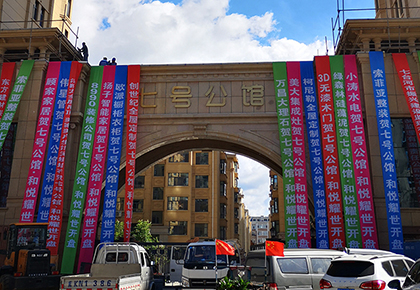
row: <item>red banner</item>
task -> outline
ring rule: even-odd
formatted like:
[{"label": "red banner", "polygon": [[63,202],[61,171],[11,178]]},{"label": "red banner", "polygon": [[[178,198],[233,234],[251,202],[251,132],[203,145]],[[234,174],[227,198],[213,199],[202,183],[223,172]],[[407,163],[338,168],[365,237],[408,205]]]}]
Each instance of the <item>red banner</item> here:
[{"label": "red banner", "polygon": [[416,134],[412,120],[408,119],[403,119],[403,123],[406,139],[408,157],[413,176],[415,189],[417,195],[417,199],[420,203],[420,157],[417,139]]},{"label": "red banner", "polygon": [[310,225],[308,203],[308,199],[306,169],[305,144],[304,133],[303,106],[301,83],[300,66],[300,62],[286,62],[287,70],[289,97],[289,102],[290,110],[293,150],[294,173],[295,189],[296,213],[297,234],[298,244],[298,248],[310,248],[311,246]]},{"label": "red banner", "polygon": [[407,58],[405,53],[392,53],[392,55],[396,69],[398,73],[399,77],[410,112],[416,132],[417,137],[420,143],[420,106],[418,98],[416,92]]},{"label": "red banner", "polygon": [[[111,114],[115,75],[115,70],[116,66],[105,66],[103,72],[102,84],[95,137],[93,148],[91,165],[90,170],[90,175],[88,185],[84,220],[83,222],[81,246],[79,254],[78,269],[79,273],[82,262],[91,265],[95,244],[98,217],[104,171],[105,166]],[[89,267],[85,267],[84,272],[89,271]]]},{"label": "red banner", "polygon": [[378,248],[377,230],[376,225],[372,190],[366,142],[359,88],[357,68],[356,59],[356,55],[344,55],[345,80],[347,107],[348,111],[352,153],[354,166],[354,171],[358,201],[363,248]]},{"label": "red banner", "polygon": [[0,119],[2,118],[4,111],[9,95],[11,87],[12,80],[15,67],[15,62],[9,62],[7,63],[3,63],[2,70],[0,78]]},{"label": "red banner", "polygon": [[77,83],[83,64],[73,61],[71,67],[67,92],[65,108],[63,119],[62,129],[59,146],[58,156],[55,175],[54,176],[54,183],[50,208],[48,229],[49,235],[47,241],[47,247],[50,251],[52,256],[58,255],[58,249],[62,223],[63,202],[64,186],[64,173],[65,155],[70,119],[71,115],[74,92]]},{"label": "red banner", "polygon": [[38,122],[36,129],[34,143],[32,151],[30,166],[26,185],[25,194],[22,205],[20,220],[21,223],[26,223],[33,222],[34,215],[40,183],[46,149],[50,128],[51,118],[53,113],[57,87],[61,63],[62,62],[49,62],[41,106],[39,113]]},{"label": "red banner", "polygon": [[134,189],[135,165],[136,156],[137,136],[138,113],[139,101],[140,65],[130,65],[128,67],[127,84],[128,82],[127,101],[127,134],[126,138],[127,142],[126,155],[126,172],[125,195],[125,202],[124,235],[124,241],[129,243],[130,239],[133,207]]},{"label": "red banner", "polygon": [[346,246],[342,206],[341,190],[339,169],[338,156],[336,141],[336,134],[333,98],[329,56],[317,56],[315,59],[316,68],[319,104],[321,127],[322,142],[324,163],[324,171],[326,190],[327,210],[329,230],[329,234],[330,248],[334,249],[341,248]]}]

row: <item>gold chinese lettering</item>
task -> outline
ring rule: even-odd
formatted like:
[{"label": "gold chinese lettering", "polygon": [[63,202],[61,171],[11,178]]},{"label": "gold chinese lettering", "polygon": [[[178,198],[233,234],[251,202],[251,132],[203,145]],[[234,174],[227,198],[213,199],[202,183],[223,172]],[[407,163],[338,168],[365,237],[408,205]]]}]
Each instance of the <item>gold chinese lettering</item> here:
[{"label": "gold chinese lettering", "polygon": [[144,102],[144,96],[155,95],[157,95],[157,92],[152,92],[144,93],[144,88],[141,88],[140,93],[140,104],[142,108],[155,108],[158,106],[156,105],[145,105]]},{"label": "gold chinese lettering", "polygon": [[206,97],[209,97],[209,99],[206,105],[206,107],[220,107],[225,106],[227,94],[225,89],[222,84],[221,87],[221,94],[223,95],[223,99],[222,103],[212,103],[213,99],[214,99],[215,93],[212,92],[214,87],[215,86],[211,86],[205,94]]},{"label": "gold chinese lettering", "polygon": [[[243,105],[246,106],[263,106],[264,104],[264,87],[261,85],[255,85],[251,86],[242,86]],[[250,102],[247,101],[247,96],[249,92],[250,100]]]},{"label": "gold chinese lettering", "polygon": [[172,88],[172,92],[171,99],[172,97],[172,102],[175,103],[175,108],[189,108],[191,104],[190,99],[192,97],[191,92],[191,88],[188,86],[175,86]]}]

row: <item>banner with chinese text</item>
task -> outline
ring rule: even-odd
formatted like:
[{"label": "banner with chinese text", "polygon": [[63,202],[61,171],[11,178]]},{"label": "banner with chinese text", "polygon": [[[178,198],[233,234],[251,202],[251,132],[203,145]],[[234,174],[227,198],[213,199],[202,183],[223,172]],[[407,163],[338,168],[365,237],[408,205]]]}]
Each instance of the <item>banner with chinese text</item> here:
[{"label": "banner with chinese text", "polygon": [[79,147],[77,162],[76,173],[74,180],[72,196],[70,207],[69,216],[64,247],[61,269],[61,274],[72,274],[78,247],[80,226],[82,221],[82,215],[84,210],[85,200],[92,154],[94,135],[96,128],[97,115],[99,106],[102,78],[103,70],[104,66],[91,66],[90,78],[88,86],[88,94],[86,100],[85,113],[82,128],[81,139]]},{"label": "banner with chinese text", "polygon": [[139,99],[140,71],[140,66],[138,65],[128,66],[128,88],[127,119],[127,134],[126,138],[127,142],[126,155],[126,175],[125,198],[125,206],[124,210],[125,214],[124,223],[124,241],[128,242],[130,239],[133,205],[134,189],[135,165],[136,156],[137,136],[138,115]]},{"label": "banner with chinese text", "polygon": [[329,249],[327,212],[325,194],[324,171],[323,164],[319,118],[317,99],[314,75],[313,61],[300,62],[301,70],[301,80],[306,121],[306,129],[307,133],[310,158],[312,180],[313,194],[315,210],[316,238],[317,248]]},{"label": "banner with chinese text", "polygon": [[287,77],[287,68],[285,62],[281,62],[277,63],[273,63],[273,71],[275,91],[276,101],[276,107],[278,120],[281,155],[282,160],[283,178],[284,205],[285,215],[285,242],[287,248],[297,248],[298,244],[297,237],[296,212],[295,191],[294,171],[293,148],[291,123],[288,88]]},{"label": "banner with chinese text", "polygon": [[391,127],[391,122],[388,101],[388,97],[386,81],[384,60],[382,51],[370,51],[369,53],[373,90],[375,101],[378,132],[384,186],[387,215],[389,243],[390,251],[397,253],[403,254],[404,250],[403,245],[403,238],[399,199],[397,185],[397,181],[395,169],[395,161],[393,139]]},{"label": "banner with chinese text", "polygon": [[4,112],[9,95],[15,68],[15,62],[7,62],[2,64],[2,70],[0,78],[0,121],[2,117]]},{"label": "banner with chinese text", "polygon": [[338,156],[336,138],[333,95],[331,77],[330,64],[328,56],[317,56],[315,59],[318,90],[318,95],[321,125],[321,132],[324,163],[324,170],[326,193],[330,248],[335,249],[344,247],[346,244],[344,226],[340,180]]}]

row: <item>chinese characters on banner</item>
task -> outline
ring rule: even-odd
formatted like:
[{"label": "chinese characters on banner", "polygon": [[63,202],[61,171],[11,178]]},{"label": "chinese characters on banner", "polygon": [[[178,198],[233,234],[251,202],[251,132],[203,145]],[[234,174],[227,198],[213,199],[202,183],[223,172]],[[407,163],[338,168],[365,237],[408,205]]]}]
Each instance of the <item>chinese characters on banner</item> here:
[{"label": "chinese characters on banner", "polygon": [[2,118],[5,107],[8,100],[9,95],[12,82],[13,75],[15,67],[15,63],[13,62],[4,62],[2,66],[2,70],[0,78],[0,119]]},{"label": "chinese characters on banner", "polygon": [[127,142],[126,155],[126,183],[125,187],[124,226],[124,241],[128,242],[130,239],[133,204],[134,190],[135,164],[137,140],[138,109],[139,105],[140,66],[136,65],[128,66],[128,75],[127,80],[128,86],[127,99],[128,97],[127,108],[127,134],[126,138]]},{"label": "chinese characters on banner", "polygon": [[313,67],[313,61],[309,62],[301,62],[301,80],[305,112],[306,122],[306,129],[308,137],[308,144],[309,148],[311,169],[313,194],[315,210],[316,238],[317,248],[329,249],[327,212],[325,194],[324,174],[319,121],[319,117],[317,99]]},{"label": "chinese characters on banner", "polygon": [[[38,122],[36,129],[34,142],[32,152],[29,171],[26,184],[25,195],[22,204],[20,219],[20,223],[26,223],[33,222],[43,167],[46,148],[50,129],[51,117],[52,117],[57,88],[61,62],[51,62],[48,67],[45,83],[41,106],[39,113]],[[17,108],[18,103],[16,105]]]},{"label": "chinese characters on banner", "polygon": [[100,242],[114,242],[116,210],[118,185],[120,166],[124,118],[126,98],[127,66],[116,66],[114,93],[112,108],[108,145],[107,163],[106,164],[107,168],[105,180],[106,182],[104,194],[103,212],[102,217],[101,235]]},{"label": "chinese characters on banner", "polygon": [[273,63],[273,71],[276,102],[276,106],[278,121],[280,144],[281,156],[282,160],[283,178],[284,205],[285,215],[285,240],[287,248],[297,248],[298,244],[297,237],[296,212],[295,191],[294,170],[293,149],[292,142],[291,121],[289,103],[287,77],[287,69],[285,61],[278,63]]},{"label": "chinese characters on banner", "polygon": [[346,244],[344,229],[344,224],[342,210],[342,200],[340,192],[341,191],[337,148],[336,139],[336,134],[333,97],[329,57],[327,56],[319,56],[315,57],[316,71],[318,82],[318,92],[322,139],[326,193],[329,234],[330,248],[335,249],[344,247]]},{"label": "chinese characters on banner", "polygon": [[351,248],[360,248],[362,244],[359,219],[357,198],[354,177],[353,162],[347,111],[344,78],[344,70],[343,55],[330,56],[330,63],[332,82],[332,88],[334,104],[337,137],[337,150],[339,159],[339,167],[341,179],[341,190],[344,214],[344,226],[346,234],[346,245]]},{"label": "chinese characters on banner", "polygon": [[403,119],[403,127],[405,132],[407,148],[409,163],[410,161],[410,166],[413,174],[414,184],[417,196],[417,200],[420,201],[420,157],[416,133],[413,123],[411,119],[405,118],[407,119]]},{"label": "chinese characters on banner", "polygon": [[305,146],[303,113],[302,100],[302,93],[300,81],[301,77],[300,72],[300,66],[299,62],[287,62],[287,69],[290,113],[291,125],[291,132],[293,148],[294,171],[295,191],[296,213],[297,236],[299,248],[311,248],[310,225],[308,203],[308,198],[306,168]]},{"label": "chinese characters on banner", "polygon": [[52,125],[49,140],[43,179],[41,187],[42,188],[41,192],[39,205],[38,207],[37,222],[48,222],[52,194],[53,190],[54,180],[58,156],[59,146],[61,134],[67,95],[71,65],[71,61],[67,62],[61,62],[60,73],[58,81],[58,86],[55,99],[55,105],[54,107]]},{"label": "chinese characters on banner", "polygon": [[388,231],[390,251],[397,253],[403,254],[403,238],[399,199],[397,187],[397,181],[395,167],[395,162],[394,149],[388,100],[387,86],[386,84],[384,60],[382,51],[369,51],[372,81],[374,93],[376,110],[381,160],[387,213]]},{"label": "chinese characters on banner", "polygon": [[58,156],[54,180],[53,193],[52,191],[50,211],[48,222],[49,223],[48,228],[49,235],[47,241],[47,247],[50,251],[52,256],[57,256],[62,224],[64,193],[64,173],[65,157],[70,120],[74,93],[75,88],[83,65],[77,61],[73,61],[71,67],[65,107],[62,128],[60,139]]},{"label": "chinese characters on banner", "polygon": [[72,274],[76,257],[79,239],[79,234],[85,202],[86,192],[88,183],[94,137],[96,130],[97,116],[100,98],[101,87],[103,70],[104,66],[93,66],[91,70],[85,109],[85,116],[82,127],[81,139],[78,154],[76,172],[73,187],[72,197],[70,205],[69,218],[66,234],[61,270],[61,274]]},{"label": "chinese characters on banner", "polygon": [[356,55],[344,55],[345,75],[345,86],[346,90],[348,118],[354,167],[354,171],[359,209],[360,223],[362,238],[363,248],[378,248],[377,232],[374,209],[372,190],[367,152],[361,102],[360,96],[356,60]]},{"label": "chinese characters on banner", "polygon": [[[101,196],[102,183],[106,158],[111,114],[112,104],[112,99],[114,87],[115,72],[116,66],[105,66],[102,79],[100,102],[98,112],[96,132],[95,131],[91,166],[89,176],[86,200],[85,214],[83,222],[82,237],[79,254],[78,273],[81,269],[81,265],[87,265],[91,263],[94,249]],[[84,271],[89,271],[89,269],[83,268]]]}]

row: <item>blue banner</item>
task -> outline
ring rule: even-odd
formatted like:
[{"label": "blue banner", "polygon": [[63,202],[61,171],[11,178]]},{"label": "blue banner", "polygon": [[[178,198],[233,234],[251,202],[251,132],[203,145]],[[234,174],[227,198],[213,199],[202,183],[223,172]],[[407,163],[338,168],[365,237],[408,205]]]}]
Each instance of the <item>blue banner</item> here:
[{"label": "blue banner", "polygon": [[311,165],[312,184],[315,209],[316,235],[317,248],[328,249],[329,245],[327,210],[326,204],[324,174],[321,141],[319,118],[316,91],[314,75],[314,66],[312,61],[305,62],[300,62],[301,74],[302,94],[304,103],[304,107],[306,119],[306,129],[308,137],[308,141]]},{"label": "blue banner", "polygon": [[101,232],[101,242],[114,242],[115,223],[119,172],[121,153],[125,107],[126,84],[127,80],[127,66],[116,66],[115,79],[113,102],[112,107],[110,130],[110,134],[108,142],[107,167],[105,180],[106,181]]},{"label": "blue banner", "polygon": [[38,211],[37,222],[48,222],[50,207],[57,161],[61,134],[68,87],[69,83],[69,78],[72,61],[61,62],[59,81],[56,94],[54,109],[53,121],[49,139],[48,150],[42,185],[42,189]]},{"label": "blue banner", "polygon": [[389,243],[390,251],[401,254],[404,252],[403,243],[403,238],[399,198],[397,187],[397,181],[395,167],[395,162],[391,122],[388,102],[388,98],[383,55],[383,51],[371,51],[369,53],[373,88],[375,101],[380,150],[385,197],[387,213],[388,229]]}]

